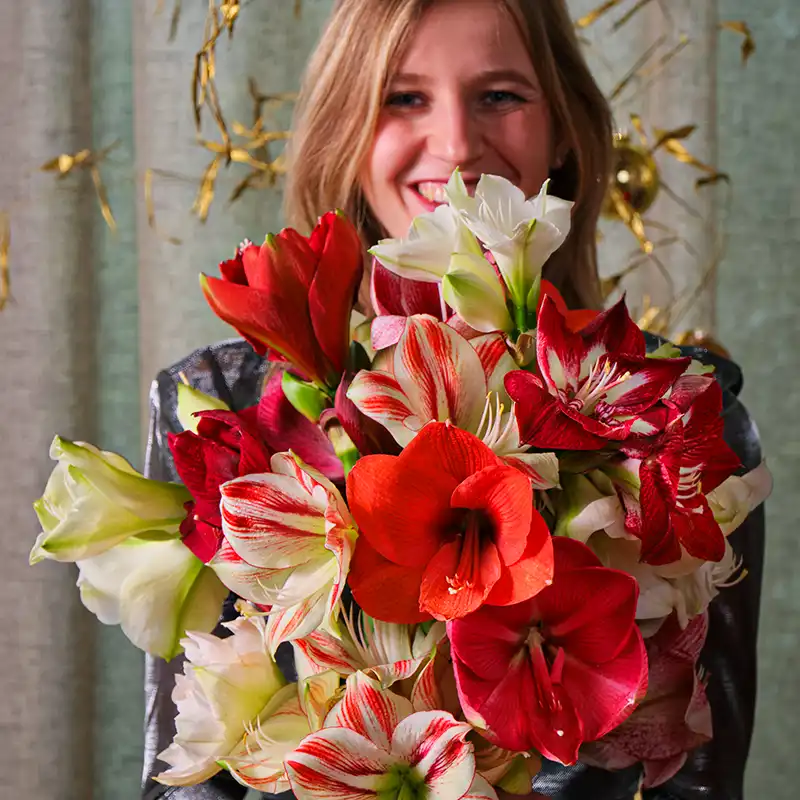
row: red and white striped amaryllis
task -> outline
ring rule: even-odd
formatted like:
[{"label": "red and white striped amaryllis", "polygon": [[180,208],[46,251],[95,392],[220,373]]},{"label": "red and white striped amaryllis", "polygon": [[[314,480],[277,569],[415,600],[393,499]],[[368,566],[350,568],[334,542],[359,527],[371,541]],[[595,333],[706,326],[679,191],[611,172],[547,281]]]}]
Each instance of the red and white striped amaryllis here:
[{"label": "red and white striped amaryllis", "polygon": [[509,464],[527,473],[537,489],[553,488],[558,483],[558,463],[553,453],[527,453],[528,446],[520,446],[519,431],[511,402],[504,387],[504,377],[516,367],[502,335],[490,333],[467,340],[450,326],[431,317],[419,315],[408,318],[393,354],[391,371],[361,371],[354,379],[347,394],[361,412],[386,427],[402,447],[408,446],[428,422],[450,422],[457,427],[475,435]]},{"label": "red and white striped amaryllis", "polygon": [[[725,537],[705,495],[716,489],[740,467],[740,460],[724,440],[723,400],[721,387],[712,377],[688,376],[679,380],[666,401],[671,417],[663,433],[651,439],[626,442],[622,449],[630,458],[615,471],[623,488],[622,494],[626,509],[626,528],[642,541],[641,559],[649,564],[662,565],[679,561],[684,551],[695,558],[718,563],[725,554]],[[638,498],[624,488],[639,483]]]},{"label": "red and white striped amaryllis", "polygon": [[645,691],[647,683],[647,661],[643,640],[635,622],[637,587],[634,577],[605,567],[586,545],[570,539],[554,537],[555,569],[553,583],[526,602],[504,607],[484,606],[465,618],[447,623],[460,702],[468,720],[491,742],[516,753],[533,749],[550,759],[566,764],[577,762],[579,748],[585,741],[594,741],[621,723],[633,710]]},{"label": "red and white striped amaryllis", "polygon": [[647,358],[644,335],[629,316],[623,299],[577,332],[572,331],[567,320],[550,297],[545,297],[539,310],[537,333],[537,360],[541,377],[522,370],[513,371],[505,378],[505,386],[515,403],[521,438],[524,443],[538,447],[565,450],[590,450],[602,448],[611,440],[623,440],[632,435],[651,435],[658,432],[663,416],[655,407],[666,392],[690,364],[691,358]]},{"label": "red and white striped amaryllis", "polygon": [[299,800],[367,800],[383,798],[425,798],[429,800],[496,800],[496,792],[476,771],[473,746],[465,740],[472,727],[444,711],[415,711],[410,700],[381,688],[378,683],[363,673],[356,673],[348,678],[345,696],[326,718],[323,729],[306,737],[294,751],[286,757],[285,765],[292,789]]},{"label": "red and white striped amaryllis", "polygon": [[239,596],[263,606],[272,606],[267,626],[267,636],[273,652],[281,642],[303,637],[327,622],[332,624],[337,613],[357,535],[356,529],[343,498],[334,485],[323,476],[287,453],[278,453],[271,460],[272,473],[242,476],[221,486],[221,506],[224,544],[209,564],[225,585]]}]

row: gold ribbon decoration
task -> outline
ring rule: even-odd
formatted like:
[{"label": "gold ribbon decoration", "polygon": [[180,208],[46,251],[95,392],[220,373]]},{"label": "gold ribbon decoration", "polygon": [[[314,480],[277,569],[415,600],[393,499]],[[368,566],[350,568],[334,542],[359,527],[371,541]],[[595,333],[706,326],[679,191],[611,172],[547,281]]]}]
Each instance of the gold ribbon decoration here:
[{"label": "gold ribbon decoration", "polygon": [[719,29],[731,31],[738,34],[743,37],[741,48],[741,56],[742,64],[746,64],[755,51],[756,47],[754,39],[751,30],[745,21],[737,20],[721,21],[719,24]]},{"label": "gold ribbon decoration", "polygon": [[99,166],[113,149],[121,142],[117,140],[108,146],[95,152],[87,148],[73,154],[63,153],[41,165],[40,170],[44,172],[56,173],[57,179],[61,180],[79,169],[86,169],[90,173],[104,220],[110,229],[115,232],[117,227],[108,199],[106,190],[99,170]]},{"label": "gold ribbon decoration", "polygon": [[4,309],[7,303],[10,299],[10,278],[9,255],[11,240],[10,220],[7,212],[0,211],[0,312]]}]

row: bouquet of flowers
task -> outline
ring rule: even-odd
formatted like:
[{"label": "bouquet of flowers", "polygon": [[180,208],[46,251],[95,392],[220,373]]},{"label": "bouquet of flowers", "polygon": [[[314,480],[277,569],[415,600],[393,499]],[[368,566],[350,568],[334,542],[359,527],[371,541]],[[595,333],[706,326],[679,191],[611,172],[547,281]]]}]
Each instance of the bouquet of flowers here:
[{"label": "bouquet of flowers", "polygon": [[[382,241],[372,249],[371,320],[353,311],[364,265],[357,230],[339,211],[323,215],[309,239],[288,228],[259,246],[246,242],[201,285],[210,307],[273,364],[256,407],[235,410],[187,385],[179,387],[179,415],[184,429],[168,442],[183,485],[145,479],[118,455],[56,437],[51,452],[58,463],[36,508],[43,529],[30,558],[77,562],[82,602],[105,623],[118,623],[137,646],[164,659],[185,654],[184,672],[176,680],[177,735],[160,757],[169,766],[157,778],[168,785],[198,784],[224,768],[243,784],[269,793],[291,789],[298,798],[496,798],[495,787],[524,795],[544,758],[569,765],[579,760],[613,769],[644,761],[645,785],[656,785],[676,773],[690,750],[711,738],[710,713],[697,660],[707,632],[707,606],[722,587],[740,577],[742,567],[725,538],[770,491],[766,466],[738,475],[739,461],[723,439],[722,392],[708,368],[666,343],[652,351],[621,301],[603,313],[569,310],[541,270],[569,232],[571,204],[542,192],[532,200],[501,177],[484,176],[471,196],[456,171],[447,187],[448,202],[415,220],[407,239]],[[228,592],[236,594],[239,617],[212,635]],[[295,674],[282,674],[275,660],[279,648],[293,650]]]}]

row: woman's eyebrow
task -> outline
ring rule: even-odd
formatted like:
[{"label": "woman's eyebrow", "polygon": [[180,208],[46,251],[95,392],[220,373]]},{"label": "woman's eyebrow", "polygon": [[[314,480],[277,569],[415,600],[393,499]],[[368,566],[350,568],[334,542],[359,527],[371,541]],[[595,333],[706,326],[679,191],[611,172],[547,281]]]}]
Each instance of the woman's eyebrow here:
[{"label": "woman's eyebrow", "polygon": [[[538,81],[517,70],[505,68],[506,69],[492,69],[480,72],[470,77],[470,83],[477,83],[495,81],[502,81],[522,84],[535,89],[539,88]],[[392,78],[389,84],[426,84],[431,82],[431,76],[410,72],[398,72]]]}]

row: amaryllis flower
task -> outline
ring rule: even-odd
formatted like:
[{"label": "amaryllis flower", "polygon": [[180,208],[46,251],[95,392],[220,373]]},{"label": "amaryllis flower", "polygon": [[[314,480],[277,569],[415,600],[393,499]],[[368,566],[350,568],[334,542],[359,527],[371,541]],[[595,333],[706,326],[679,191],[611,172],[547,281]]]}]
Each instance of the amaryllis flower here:
[{"label": "amaryllis flower", "polygon": [[554,541],[555,572],[552,584],[527,601],[503,607],[485,606],[467,617],[447,623],[461,705],[467,717],[487,739],[506,749],[519,752],[533,749],[552,760],[566,764],[575,763],[581,743],[597,739],[621,723],[630,714],[644,693],[647,680],[647,661],[642,637],[634,622],[638,587],[630,575],[602,567],[599,560],[584,544],[557,536]]},{"label": "amaryllis flower", "polygon": [[697,660],[706,638],[708,623],[707,615],[703,614],[693,619],[686,629],[681,629],[675,618],[669,619],[656,635],[647,640],[650,679],[646,698],[625,722],[600,740],[586,747],[581,756],[589,762],[607,769],[622,769],[641,762],[644,766],[644,789],[658,786],[673,776],[685,763],[688,752],[709,741],[712,735],[711,711],[705,692],[705,686],[698,673]]},{"label": "amaryllis flower", "polygon": [[258,604],[272,607],[267,624],[267,635],[273,651],[282,642],[305,636],[324,623],[334,624],[356,536],[354,525],[343,499],[334,485],[320,474],[287,453],[273,455],[270,474],[248,475],[225,483],[221,488],[221,511],[225,542],[209,564],[222,581],[239,596]]},{"label": "amaryllis flower", "polygon": [[626,529],[642,540],[642,560],[658,565],[679,561],[684,551],[699,559],[716,562],[724,558],[725,538],[705,495],[716,489],[741,465],[738,457],[723,440],[722,391],[715,379],[691,376],[677,383],[666,402],[674,416],[659,437],[638,442],[627,441],[622,449],[631,457],[620,469],[627,470],[631,477],[623,485],[639,484],[638,498],[631,492],[622,490],[627,512]]},{"label": "amaryllis flower", "polygon": [[377,683],[361,672],[349,677],[344,698],[328,715],[323,729],[306,737],[286,759],[285,763],[292,789],[299,800],[341,800],[424,797],[430,800],[496,800],[496,794],[489,784],[476,773],[473,747],[465,739],[472,728],[444,711],[414,712],[410,701],[389,691],[382,691]]},{"label": "amaryllis flower", "polygon": [[574,332],[551,298],[545,297],[539,313],[537,332],[537,360],[541,376],[520,370],[508,374],[505,385],[515,403],[522,441],[536,447],[572,450],[590,450],[602,448],[609,439],[622,440],[632,435],[652,435],[658,431],[662,415],[649,419],[648,414],[691,363],[689,358],[649,358],[645,356],[644,336],[629,316],[622,300],[579,331]]},{"label": "amaryllis flower", "polygon": [[456,426],[478,436],[497,454],[527,472],[538,489],[552,488],[558,481],[558,465],[554,454],[526,453],[527,447],[521,447],[516,418],[503,385],[503,379],[515,366],[502,337],[497,334],[486,334],[468,341],[451,327],[430,317],[415,316],[407,319],[404,330],[394,351],[391,372],[382,370],[362,371],[354,378],[347,395],[362,413],[386,427],[401,446],[407,446],[425,425],[432,421],[450,421]]},{"label": "amaryllis flower", "polygon": [[478,438],[448,423],[429,423],[399,456],[374,455],[361,458],[347,477],[347,498],[361,534],[348,580],[357,603],[371,616],[388,622],[413,623],[434,617],[444,620],[464,616],[484,603],[506,605],[532,597],[550,581],[552,574],[552,543],[546,524],[534,507],[531,482],[522,472],[506,465]]},{"label": "amaryllis flower", "polygon": [[289,403],[281,390],[281,373],[276,373],[267,383],[259,404],[237,412],[223,410],[201,411],[194,415],[195,430],[169,436],[169,444],[179,476],[192,495],[181,529],[184,544],[204,562],[208,562],[218,551],[223,539],[220,511],[220,485],[242,475],[270,472],[270,457],[277,451],[291,450],[304,461],[333,480],[343,480],[342,465],[324,434]]},{"label": "amaryllis flower", "polygon": [[220,264],[222,279],[201,275],[201,285],[207,300],[217,316],[233,326],[261,354],[273,349],[291,363],[309,379],[322,386],[335,387],[345,366],[348,353],[350,317],[363,269],[363,250],[357,231],[341,212],[329,212],[323,216],[308,240],[289,227],[276,236],[269,235],[261,247],[246,243],[237,252],[235,258]]}]

